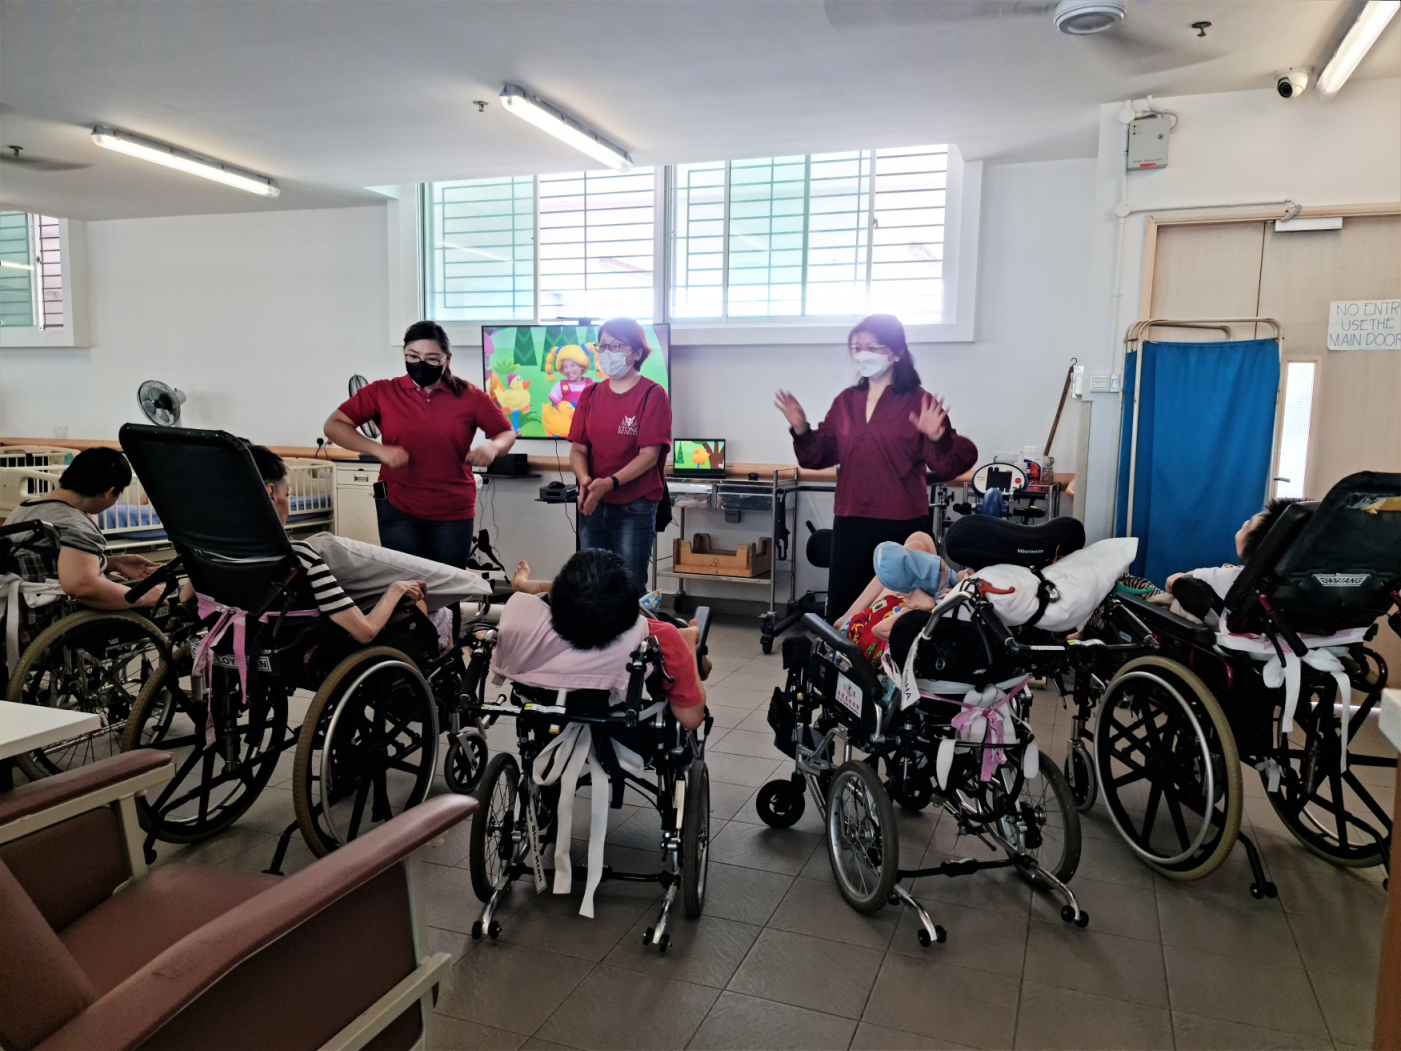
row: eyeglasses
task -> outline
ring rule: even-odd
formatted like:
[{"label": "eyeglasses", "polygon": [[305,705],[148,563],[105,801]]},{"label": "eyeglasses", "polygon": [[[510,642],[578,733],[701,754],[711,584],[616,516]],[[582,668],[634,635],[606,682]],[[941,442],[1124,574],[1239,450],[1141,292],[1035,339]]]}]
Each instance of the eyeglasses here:
[{"label": "eyeglasses", "polygon": [[432,356],[425,358],[421,358],[414,354],[405,353],[405,361],[410,363],[419,362],[433,366],[440,366],[445,364],[446,359],[438,356]]},{"label": "eyeglasses", "polygon": [[606,343],[600,341],[597,345],[598,351],[617,352],[630,352],[633,348],[627,344],[618,342]]}]

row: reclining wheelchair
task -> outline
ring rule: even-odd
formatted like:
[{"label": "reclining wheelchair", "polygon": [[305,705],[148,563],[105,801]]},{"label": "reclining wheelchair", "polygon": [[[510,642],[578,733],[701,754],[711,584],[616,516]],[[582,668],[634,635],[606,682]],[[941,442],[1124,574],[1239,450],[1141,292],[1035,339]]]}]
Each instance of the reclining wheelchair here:
[{"label": "reclining wheelchair", "polygon": [[[1339,481],[1321,502],[1292,504],[1280,515],[1221,603],[1219,632],[1135,598],[1125,601],[1154,634],[1157,653],[1128,662],[1103,691],[1093,738],[1095,772],[1115,827],[1144,862],[1170,879],[1193,880],[1215,871],[1241,838],[1252,868],[1254,897],[1275,896],[1252,842],[1241,834],[1242,761],[1258,770],[1271,806],[1292,835],[1313,853],[1341,866],[1388,865],[1393,818],[1356,771],[1357,767],[1396,768],[1395,755],[1356,754],[1349,746],[1379,702],[1388,674],[1384,659],[1367,645],[1389,611],[1392,630],[1401,629],[1401,548],[1401,475],[1363,472]],[[1350,704],[1353,689],[1364,695],[1360,706]]]},{"label": "reclining wheelchair", "polygon": [[[191,843],[211,836],[238,820],[267,785],[282,753],[295,749],[292,782],[296,820],[283,834],[270,871],[277,871],[294,828],[318,857],[423,800],[431,788],[441,721],[456,733],[462,770],[446,779],[457,791],[471,790],[487,755],[481,727],[462,721],[467,674],[460,645],[441,653],[434,624],[415,605],[401,608],[371,644],[362,646],[318,612],[305,575],[270,502],[250,452],[241,440],[224,432],[125,425],[120,440],[179,556],[135,590],[161,586],[168,596],[183,568],[198,596],[197,612],[176,607],[184,622],[173,634],[171,651],[146,681],[124,730],[122,748],[157,747],[175,754],[176,774],[161,790],[137,802],[150,857],[155,839]],[[288,699],[297,688],[316,691],[299,731],[288,725]]]},{"label": "reclining wheelchair", "polygon": [[[470,931],[474,939],[499,937],[502,923],[493,916],[515,880],[532,879],[537,893],[567,886],[574,878],[586,881],[584,912],[590,916],[593,887],[605,880],[658,883],[665,889],[658,921],[645,932],[643,942],[665,954],[672,940],[666,926],[678,896],[688,917],[700,916],[704,906],[708,866],[710,794],[703,742],[714,721],[707,711],[701,732],[686,730],[677,722],[664,695],[664,670],[657,641],[649,635],[629,656],[627,690],[623,704],[611,707],[608,690],[564,690],[529,685],[526,675],[506,682],[506,691],[470,714],[515,719],[519,757],[502,751],[489,761],[477,792],[480,804],[472,820],[469,861],[473,889],[485,907]],[[641,792],[661,818],[661,871],[648,873],[618,871],[602,863],[608,808],[620,809],[627,786]],[[569,858],[574,789],[591,786],[591,822],[588,865],[576,867]],[[488,659],[497,634],[486,629],[473,638],[472,666],[481,667]],[[699,631],[696,659],[704,658],[711,611],[703,606],[694,612]],[[558,866],[568,864],[568,878],[561,884]]]},{"label": "reclining wheelchair", "polygon": [[[883,674],[841,632],[811,613],[802,621],[812,637],[794,636],[784,641],[785,687],[775,690],[768,712],[777,747],[796,761],[792,778],[768,782],[757,797],[758,815],[772,827],[789,827],[802,817],[805,787],[824,816],[829,859],[840,891],[851,907],[867,913],[903,901],[914,909],[920,921],[919,942],[926,947],[946,934],[900,883],[903,878],[964,875],[991,868],[1014,867],[1035,886],[1052,890],[1063,899],[1062,918],[1084,928],[1089,920],[1068,885],[1078,866],[1081,844],[1079,813],[1062,772],[1041,756],[1029,723],[1032,676],[1060,676],[1071,666],[1103,674],[1152,642],[1150,633],[1107,588],[1096,612],[1121,628],[1127,641],[1088,645],[1030,624],[1007,627],[989,599],[990,586],[974,578],[956,586],[930,612],[906,611],[894,624]],[[1011,563],[1035,572],[1084,545],[1083,527],[1071,518],[1028,527],[987,518],[964,518],[949,529],[945,546],[950,559],[973,570]],[[932,868],[902,869],[892,800],[913,811],[937,802],[957,821],[959,835],[971,835],[1006,856],[998,860],[950,860]],[[1047,590],[1034,622],[1057,596]]]},{"label": "reclining wheelchair", "polygon": [[56,530],[46,523],[33,520],[0,526],[0,617],[4,622],[5,641],[0,650],[0,680],[8,684],[3,698],[10,703],[28,703],[99,715],[101,724],[97,729],[15,757],[15,764],[31,781],[117,754],[125,727],[141,690],[168,649],[166,609],[107,611],[86,608],[65,596],[58,584],[59,539]]}]

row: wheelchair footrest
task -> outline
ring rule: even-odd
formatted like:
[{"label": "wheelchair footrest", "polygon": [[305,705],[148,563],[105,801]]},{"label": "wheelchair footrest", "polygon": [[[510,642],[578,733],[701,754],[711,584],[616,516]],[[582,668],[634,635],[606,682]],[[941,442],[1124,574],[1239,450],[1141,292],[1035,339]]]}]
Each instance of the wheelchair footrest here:
[{"label": "wheelchair footrest", "polygon": [[1011,867],[1019,863],[1019,858],[1015,856],[1003,859],[983,861],[974,859],[948,860],[935,867],[915,869],[898,869],[898,879],[916,878],[928,876],[944,876],[953,877],[972,874],[982,870]]}]

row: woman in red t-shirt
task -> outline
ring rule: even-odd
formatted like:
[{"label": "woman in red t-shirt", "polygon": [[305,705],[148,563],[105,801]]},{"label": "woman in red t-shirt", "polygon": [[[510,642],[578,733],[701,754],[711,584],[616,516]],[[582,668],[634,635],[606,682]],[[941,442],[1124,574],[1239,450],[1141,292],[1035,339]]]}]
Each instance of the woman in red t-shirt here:
[{"label": "woman in red t-shirt", "polygon": [[[472,466],[485,467],[512,447],[516,436],[506,418],[482,390],[454,376],[450,370],[451,348],[443,328],[429,320],[411,324],[404,336],[405,375],[391,380],[379,380],[361,389],[330,415],[323,428],[327,437],[341,447],[373,456],[382,462],[380,476],[386,494],[375,502],[382,546],[464,569],[472,550],[476,487]],[[379,426],[383,443],[363,436],[355,428],[371,419]],[[489,439],[474,449],[471,445],[479,428]]]},{"label": "woman in red t-shirt", "polygon": [[858,381],[837,396],[820,426],[812,428],[802,407],[791,393],[779,390],[775,403],[789,423],[798,465],[812,470],[841,465],[836,486],[827,611],[829,621],[846,612],[871,579],[874,549],[885,540],[903,544],[911,533],[928,530],[930,519],[926,469],[942,480],[952,480],[976,463],[977,447],[952,428],[943,400],[923,390],[908,347],[903,326],[894,315],[874,314],[861,321],[848,335],[848,348],[858,372]]},{"label": "woman in red t-shirt", "polygon": [[570,428],[571,465],[579,486],[579,541],[581,548],[612,550],[623,558],[641,595],[647,591],[648,569],[655,541],[657,505],[666,493],[660,462],[671,438],[671,408],[664,388],[640,375],[638,369],[651,352],[642,326],[634,319],[621,317],[606,322],[599,330],[596,359],[608,378],[588,388],[581,397]]}]

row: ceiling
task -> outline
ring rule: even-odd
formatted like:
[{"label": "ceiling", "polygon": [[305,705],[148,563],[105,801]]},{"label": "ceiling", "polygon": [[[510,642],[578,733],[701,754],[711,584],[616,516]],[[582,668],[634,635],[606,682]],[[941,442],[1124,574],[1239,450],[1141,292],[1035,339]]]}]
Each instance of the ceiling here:
[{"label": "ceiling", "polygon": [[[21,144],[26,155],[84,166],[59,172],[0,164],[0,205],[84,219],[343,206],[382,200],[364,186],[579,169],[582,156],[506,112],[496,99],[503,84],[517,83],[558,103],[628,150],[640,165],[936,142],[957,142],[966,157],[1005,161],[1094,156],[1099,104],[1117,99],[1267,88],[1276,68],[1324,63],[1362,0],[1131,0],[1125,25],[1096,37],[1072,38],[1053,29],[1050,3],[1030,0],[405,0],[397,2],[182,2],[0,2],[0,145]],[[271,201],[96,148],[88,133],[100,121],[276,177],[284,192]],[[1354,77],[1401,76],[1401,24],[1396,18]],[[1214,23],[1203,39],[1189,25],[1202,19]]]}]

